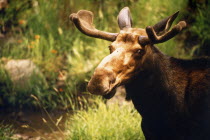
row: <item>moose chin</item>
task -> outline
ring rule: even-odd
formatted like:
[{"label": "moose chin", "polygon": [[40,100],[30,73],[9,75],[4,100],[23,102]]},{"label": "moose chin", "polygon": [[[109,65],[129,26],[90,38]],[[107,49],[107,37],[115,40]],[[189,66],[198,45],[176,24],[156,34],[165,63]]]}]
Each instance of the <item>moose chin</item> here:
[{"label": "moose chin", "polygon": [[172,23],[177,18],[179,11],[152,26],[148,26],[144,29],[140,28],[132,28],[132,20],[129,8],[125,7],[120,12],[117,19],[120,30],[120,33],[113,33],[97,30],[93,25],[93,13],[84,9],[70,15],[70,19],[81,32],[88,36],[103,39],[112,42],[109,46],[110,54],[104,58],[96,68],[88,84],[88,91],[93,94],[97,95],[101,95],[108,99],[113,97],[115,93],[115,89],[119,86],[124,85],[126,89],[127,94],[131,99],[135,107],[142,116],[142,121],[141,126],[146,139],[147,140],[210,140],[210,60],[206,58],[187,60],[179,59],[168,56],[162,53],[154,44],[162,43],[174,37],[186,27],[186,21],[179,21],[175,26],[171,28]]}]

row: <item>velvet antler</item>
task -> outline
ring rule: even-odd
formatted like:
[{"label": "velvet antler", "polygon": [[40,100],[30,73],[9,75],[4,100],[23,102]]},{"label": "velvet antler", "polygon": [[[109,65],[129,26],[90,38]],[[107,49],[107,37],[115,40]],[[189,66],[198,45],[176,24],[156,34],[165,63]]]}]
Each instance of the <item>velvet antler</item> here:
[{"label": "velvet antler", "polygon": [[139,43],[143,45],[150,44],[148,43],[154,44],[161,43],[166,41],[172,38],[179,33],[182,29],[186,27],[186,23],[185,21],[181,21],[177,24],[170,30],[169,30],[173,22],[177,16],[179,12],[176,12],[176,13],[169,17],[162,20],[158,23],[153,26],[150,26],[146,27],[146,32],[148,36],[149,37],[141,36],[139,38]]},{"label": "velvet antler", "polygon": [[89,11],[85,10],[81,10],[76,13],[74,13],[70,15],[70,19],[81,32],[89,36],[97,38],[104,39],[110,41],[115,41],[116,38],[118,34],[116,33],[111,33],[98,30],[93,26],[93,13]]}]

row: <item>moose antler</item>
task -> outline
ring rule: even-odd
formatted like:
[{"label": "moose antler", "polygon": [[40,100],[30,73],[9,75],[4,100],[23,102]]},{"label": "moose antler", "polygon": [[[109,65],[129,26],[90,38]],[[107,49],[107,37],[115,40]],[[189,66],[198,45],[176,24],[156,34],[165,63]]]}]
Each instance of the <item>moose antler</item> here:
[{"label": "moose antler", "polygon": [[81,32],[89,36],[97,38],[104,39],[110,41],[115,41],[116,38],[118,34],[116,33],[111,33],[98,30],[93,26],[93,13],[89,11],[85,10],[81,10],[76,13],[71,14],[69,18]]},{"label": "moose antler", "polygon": [[181,21],[177,24],[170,30],[169,30],[173,22],[177,16],[178,14],[178,12],[176,12],[176,13],[169,17],[164,19],[157,24],[156,24],[153,26],[147,26],[146,28],[146,32],[148,36],[149,37],[141,36],[139,38],[139,43],[143,45],[150,44],[148,43],[154,44],[161,43],[166,41],[172,38],[179,33],[182,29],[186,27],[186,23],[185,21]]}]

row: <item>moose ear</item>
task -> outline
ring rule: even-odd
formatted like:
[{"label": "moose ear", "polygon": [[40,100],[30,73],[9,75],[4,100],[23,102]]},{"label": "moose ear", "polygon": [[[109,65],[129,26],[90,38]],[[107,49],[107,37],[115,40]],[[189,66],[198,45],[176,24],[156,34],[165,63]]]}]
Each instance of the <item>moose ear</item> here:
[{"label": "moose ear", "polygon": [[120,12],[117,18],[118,19],[118,23],[120,30],[122,30],[126,28],[131,28],[132,24],[132,20],[129,8],[128,7],[124,7]]},{"label": "moose ear", "polygon": [[168,31],[170,28],[174,20],[175,20],[179,13],[179,11],[177,11],[177,12],[170,16],[162,20],[153,26],[153,28],[157,34],[157,35],[161,35]]}]

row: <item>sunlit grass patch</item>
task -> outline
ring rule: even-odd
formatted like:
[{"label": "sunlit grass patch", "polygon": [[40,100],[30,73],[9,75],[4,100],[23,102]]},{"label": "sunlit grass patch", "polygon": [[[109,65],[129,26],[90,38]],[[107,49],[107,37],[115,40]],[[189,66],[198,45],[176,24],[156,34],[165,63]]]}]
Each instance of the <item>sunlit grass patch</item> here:
[{"label": "sunlit grass patch", "polygon": [[134,106],[120,106],[116,104],[111,106],[107,106],[102,100],[98,99],[97,98],[96,105],[94,106],[87,109],[89,110],[82,110],[75,113],[69,120],[67,124],[68,133],[66,134],[68,135],[67,139],[72,140],[106,140],[104,139],[111,140],[144,140],[144,137],[140,127],[141,119],[140,115],[137,112],[133,107]]}]

